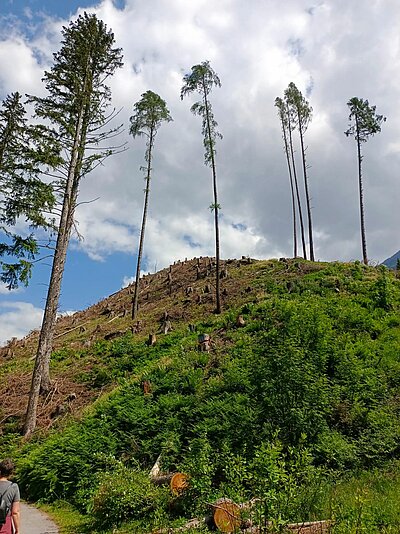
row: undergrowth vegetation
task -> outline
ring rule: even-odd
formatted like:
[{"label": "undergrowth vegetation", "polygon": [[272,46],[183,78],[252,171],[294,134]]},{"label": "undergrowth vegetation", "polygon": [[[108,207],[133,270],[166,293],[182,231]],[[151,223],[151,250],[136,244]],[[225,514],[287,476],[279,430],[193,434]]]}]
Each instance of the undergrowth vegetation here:
[{"label": "undergrowth vegetation", "polygon": [[[334,263],[298,278],[259,267],[253,282],[262,296],[197,324],[196,333],[182,328],[160,338],[156,345],[150,348],[130,334],[111,342],[102,341],[77,356],[97,362],[77,377],[95,389],[114,382],[118,387],[100,399],[77,420],[64,420],[57,429],[39,435],[16,450],[19,481],[27,498],[49,502],[65,500],[93,519],[92,532],[100,532],[129,523],[131,532],[150,532],[152,528],[178,525],[192,517],[205,515],[208,505],[223,496],[242,503],[259,497],[255,513],[258,525],[270,521],[270,528],[282,529],[286,522],[329,518],[335,521],[334,532],[400,532],[399,501],[400,493],[400,468],[396,460],[400,455],[400,349],[400,282],[383,268],[367,268],[358,263],[349,265]],[[182,471],[190,476],[190,487],[179,496],[151,483],[148,472],[161,452],[164,472]],[[198,333],[209,333],[213,341],[210,352],[199,352],[197,345]],[[54,354],[59,363],[75,356],[68,349]],[[15,435],[4,436],[3,451],[15,441]],[[237,328],[235,319],[241,314],[246,325]]]}]

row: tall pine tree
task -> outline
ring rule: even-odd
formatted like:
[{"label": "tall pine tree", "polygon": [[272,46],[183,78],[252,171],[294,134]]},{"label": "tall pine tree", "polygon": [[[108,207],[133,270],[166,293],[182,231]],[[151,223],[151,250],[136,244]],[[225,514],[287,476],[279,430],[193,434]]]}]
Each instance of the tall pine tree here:
[{"label": "tall pine tree", "polygon": [[168,122],[172,121],[169,111],[164,100],[157,94],[148,90],[134,106],[134,115],[130,117],[131,126],[130,133],[135,139],[138,136],[145,136],[147,139],[145,157],[147,165],[144,169],[146,173],[146,184],[142,223],[139,244],[136,273],[135,289],[132,306],[132,319],[135,319],[138,311],[138,303],[140,279],[140,272],[144,240],[145,231],[147,216],[151,174],[152,168],[152,160],[155,138],[159,128],[163,122]]},{"label": "tall pine tree", "polygon": [[211,104],[209,97],[214,86],[220,87],[221,83],[219,77],[211,67],[209,61],[204,61],[203,63],[193,66],[190,74],[186,74],[183,79],[184,84],[181,90],[181,100],[187,95],[196,92],[200,94],[201,100],[193,104],[191,108],[192,113],[202,117],[202,126],[203,142],[205,150],[204,158],[205,164],[211,167],[212,171],[214,202],[209,206],[214,213],[215,239],[216,261],[216,313],[221,313],[220,282],[220,249],[219,226],[219,214],[220,206],[218,202],[216,163],[216,140],[223,137],[217,130],[218,124],[214,117]]},{"label": "tall pine tree", "polygon": [[376,114],[376,106],[370,106],[369,102],[360,98],[354,97],[348,101],[347,105],[350,111],[349,118],[349,128],[345,133],[346,137],[351,136],[356,140],[357,146],[358,173],[359,195],[361,235],[363,261],[367,266],[368,262],[366,236],[364,207],[363,192],[362,169],[362,162],[363,158],[361,148],[362,143],[367,142],[368,138],[380,132],[382,122],[386,121],[386,117]]},{"label": "tall pine tree", "polygon": [[293,171],[290,157],[291,155],[288,137],[289,121],[287,106],[282,98],[278,97],[275,100],[275,105],[278,109],[278,115],[281,122],[282,135],[284,143],[284,149],[288,168],[292,205],[293,236],[293,257],[297,258],[297,233],[296,210],[296,206],[294,186]]},{"label": "tall pine tree", "polygon": [[309,240],[310,258],[311,262],[315,260],[314,250],[313,229],[312,222],[311,203],[308,180],[306,157],[306,148],[304,144],[304,136],[312,117],[312,109],[308,102],[293,82],[291,82],[285,92],[285,97],[295,119],[295,124],[299,131],[301,150],[303,173],[307,209],[308,221],[308,230]]},{"label": "tall pine tree", "polygon": [[50,390],[49,366],[60,291],[67,251],[73,225],[80,181],[89,171],[114,152],[112,148],[102,149],[98,144],[115,134],[118,128],[106,129],[113,114],[110,110],[111,92],[105,81],[123,64],[121,50],[114,47],[114,35],[96,16],[85,13],[62,30],[63,37],[60,51],[54,54],[54,64],[50,71],[46,71],[43,80],[49,96],[43,98],[35,97],[30,98],[35,107],[36,116],[50,122],[51,128],[49,132],[61,145],[65,156],[58,168],[62,199],[62,210],[58,227],[57,240],[38,348],[32,380],[24,430],[24,435],[29,435],[35,428],[38,401],[40,390]]}]

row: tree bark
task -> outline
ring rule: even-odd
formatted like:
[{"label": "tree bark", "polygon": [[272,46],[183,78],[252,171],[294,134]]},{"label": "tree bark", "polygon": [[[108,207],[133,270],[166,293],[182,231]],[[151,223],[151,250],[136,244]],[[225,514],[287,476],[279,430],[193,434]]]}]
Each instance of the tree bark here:
[{"label": "tree bark", "polygon": [[26,438],[33,432],[36,426],[38,400],[41,388],[47,391],[50,387],[50,380],[49,367],[60,292],[67,251],[72,225],[78,189],[79,177],[77,173],[80,157],[80,150],[82,142],[82,135],[84,128],[84,118],[85,108],[82,106],[79,114],[72,148],[67,180],[64,196],[55,252],[53,260],[52,269],[44,314],[30,390],[23,434]]},{"label": "tree bark", "polygon": [[310,252],[310,260],[315,261],[314,253],[313,234],[312,226],[311,209],[310,197],[309,192],[307,172],[305,150],[304,146],[303,131],[300,120],[301,120],[300,114],[298,111],[299,129],[301,146],[302,156],[303,172],[305,189],[306,199],[308,218],[309,242]]},{"label": "tree bark", "polygon": [[216,308],[215,313],[220,314],[221,312],[220,285],[220,252],[219,229],[219,209],[218,205],[217,182],[216,167],[214,153],[214,146],[211,133],[207,95],[205,84],[204,84],[204,97],[206,113],[207,127],[210,148],[212,169],[213,181],[214,207],[215,240],[216,254]]},{"label": "tree bark", "polygon": [[135,320],[137,316],[138,308],[139,289],[140,283],[140,271],[142,256],[146,223],[147,219],[148,203],[150,187],[151,170],[151,166],[152,148],[154,139],[153,134],[153,128],[150,132],[148,161],[146,181],[145,197],[143,213],[141,230],[138,254],[136,273],[136,277],[135,288],[132,307],[132,320]]},{"label": "tree bark", "polygon": [[291,125],[289,111],[288,114],[288,119],[289,129],[288,127],[289,135],[289,141],[291,157],[293,170],[294,181],[295,185],[297,202],[298,207],[300,224],[303,255],[304,259],[307,259],[305,239],[304,225],[301,204],[298,184],[297,175],[295,164],[293,144]]},{"label": "tree bark", "polygon": [[356,139],[357,143],[358,165],[359,191],[360,218],[361,228],[361,240],[362,244],[363,264],[368,265],[367,249],[366,236],[365,223],[364,208],[363,195],[362,172],[362,163],[361,144],[359,136],[359,125],[357,115],[355,116],[356,126]]},{"label": "tree bark", "polygon": [[294,191],[293,176],[290,161],[289,149],[285,126],[282,119],[282,126],[283,136],[284,140],[285,152],[288,168],[290,183],[292,204],[293,224],[293,250],[294,258],[298,257],[297,256],[297,227],[296,214],[295,195]]}]

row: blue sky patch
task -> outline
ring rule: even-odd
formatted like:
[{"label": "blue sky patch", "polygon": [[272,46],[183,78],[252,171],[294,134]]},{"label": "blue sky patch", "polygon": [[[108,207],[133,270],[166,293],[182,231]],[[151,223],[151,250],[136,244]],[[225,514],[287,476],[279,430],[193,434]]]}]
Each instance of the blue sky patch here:
[{"label": "blue sky patch", "polygon": [[232,223],[232,227],[235,229],[240,231],[243,232],[247,230],[247,226],[245,224],[241,223]]},{"label": "blue sky patch", "polygon": [[197,242],[193,241],[192,237],[189,235],[184,235],[183,238],[186,243],[188,243],[191,248],[197,248],[201,247],[201,244]]}]

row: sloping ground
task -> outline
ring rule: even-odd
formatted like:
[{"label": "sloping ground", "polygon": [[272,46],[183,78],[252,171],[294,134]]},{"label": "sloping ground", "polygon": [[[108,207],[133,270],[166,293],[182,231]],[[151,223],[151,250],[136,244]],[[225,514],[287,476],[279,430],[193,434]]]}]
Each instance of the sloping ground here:
[{"label": "sloping ground", "polygon": [[396,269],[397,265],[397,263],[400,259],[400,251],[398,251],[390,257],[386,259],[383,263],[383,265],[384,265],[391,269]]},{"label": "sloping ground", "polygon": [[[54,354],[52,366],[54,389],[41,403],[38,414],[38,428],[49,428],[58,417],[67,413],[76,413],[96,399],[103,389],[94,390],[85,383],[80,383],[79,376],[84,372],[88,373],[96,364],[95,358],[83,363],[79,356],[100,340],[115,338],[128,331],[133,331],[138,338],[145,340],[150,333],[162,331],[164,314],[168,313],[172,328],[202,319],[213,312],[215,305],[215,267],[213,258],[204,257],[176,263],[154,274],[148,274],[141,279],[138,322],[133,323],[130,316],[133,286],[127,287],[83,311],[78,312],[71,316],[60,317],[57,322],[54,343]],[[34,331],[21,340],[13,339],[4,347],[0,349],[0,375],[2,379],[0,385],[0,425],[8,424],[18,427],[25,412],[32,368],[37,346],[39,331]],[[224,309],[262,297],[262,293],[253,284],[264,268],[275,272],[277,277],[286,278],[297,277],[310,271],[323,268],[323,264],[314,264],[291,260],[262,262],[246,258],[239,260],[227,260],[222,263],[222,301]],[[66,366],[63,351],[72,357],[75,352],[77,359],[71,358]]]},{"label": "sloping ground", "polygon": [[[85,513],[89,508],[100,525],[110,526],[128,521],[146,533],[151,526],[168,527],[181,518],[200,517],[208,503],[223,496],[242,503],[256,496],[265,498],[264,519],[283,516],[288,521],[332,519],[332,506],[323,507],[320,465],[332,471],[374,466],[400,456],[400,404],[397,390],[400,383],[400,283],[392,273],[356,264],[319,264],[295,260],[231,261],[223,281],[225,312],[219,316],[213,315],[212,270],[207,259],[199,278],[196,260],[179,264],[148,279],[142,295],[141,324],[131,333],[131,322],[127,313],[131,297],[128,288],[82,313],[60,321],[52,372],[58,386],[46,401],[56,407],[52,416],[47,405],[41,415],[41,427],[52,427],[52,432],[40,432],[30,443],[15,451],[21,485],[30,499],[65,500]],[[181,470],[191,476],[190,490],[180,499],[151,484],[148,472],[162,450],[165,471]],[[28,384],[29,342],[23,347],[15,343],[14,354],[2,367],[3,376],[18,376]],[[20,422],[18,414],[3,423],[3,446],[12,437]],[[380,513],[374,524],[400,524],[397,508]],[[209,351],[198,350],[198,333],[211,335]],[[99,401],[77,418],[86,402],[101,395]],[[170,317],[173,331],[163,334],[165,312]],[[154,347],[144,344],[150,332],[158,335]],[[343,519],[357,517],[357,508]]]}]

